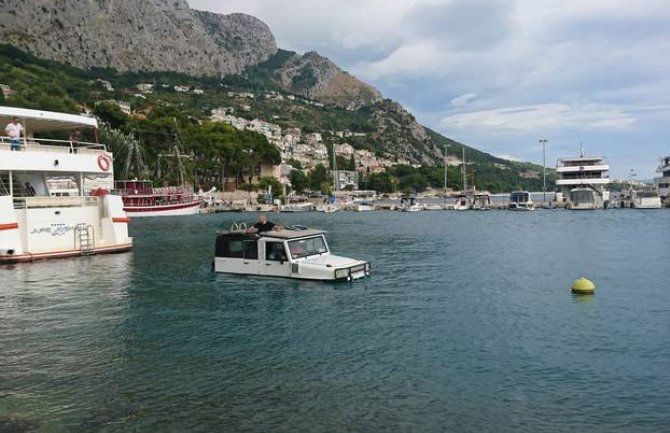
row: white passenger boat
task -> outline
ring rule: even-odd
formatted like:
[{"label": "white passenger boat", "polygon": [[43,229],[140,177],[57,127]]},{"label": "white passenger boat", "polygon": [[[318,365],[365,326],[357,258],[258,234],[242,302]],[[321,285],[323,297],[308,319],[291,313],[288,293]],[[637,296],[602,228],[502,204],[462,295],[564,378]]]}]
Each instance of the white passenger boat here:
[{"label": "white passenger boat", "polygon": [[534,204],[531,199],[529,191],[515,191],[510,194],[510,202],[508,208],[509,210],[518,211],[533,211],[535,208]]},{"label": "white passenger boat", "polygon": [[370,275],[370,264],[365,261],[333,255],[330,251],[323,231],[299,226],[292,226],[258,234],[249,234],[245,231],[246,226],[234,224],[229,231],[217,234],[215,246],[215,257],[212,265],[215,272],[248,275],[255,275],[310,280],[333,281],[353,281]]},{"label": "white passenger boat", "polygon": [[603,157],[586,157],[581,149],[579,157],[562,158],[558,160],[556,170],[559,175],[556,185],[561,188],[561,194],[568,199],[566,208],[576,210],[587,210],[607,207],[609,200],[609,192],[606,188],[610,181],[609,172],[610,167]]},{"label": "white passenger boat", "polygon": [[636,209],[658,209],[662,207],[662,202],[660,196],[656,190],[644,189],[645,190],[631,191],[631,198],[630,207]]},{"label": "white passenger boat", "polygon": [[114,185],[112,155],[103,144],[38,138],[46,132],[91,128],[98,128],[95,118],[77,115],[7,107],[0,107],[0,124],[4,126],[16,115],[23,124],[27,135],[21,138],[20,150],[14,152],[7,137],[0,138],[0,263],[11,263],[44,259],[127,251],[132,248],[132,240],[128,235],[128,217],[124,211],[121,197],[107,193]]},{"label": "white passenger boat", "polygon": [[666,156],[661,158],[659,166],[657,171],[661,175],[655,179],[656,187],[657,187],[659,196],[660,196],[662,201],[666,202],[666,204],[670,203],[670,156]]}]

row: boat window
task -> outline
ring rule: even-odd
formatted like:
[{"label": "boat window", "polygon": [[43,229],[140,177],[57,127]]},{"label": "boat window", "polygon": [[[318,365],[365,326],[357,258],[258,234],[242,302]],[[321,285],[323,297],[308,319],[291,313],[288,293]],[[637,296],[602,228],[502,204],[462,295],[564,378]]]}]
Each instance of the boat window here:
[{"label": "boat window", "polygon": [[326,253],[327,249],[325,242],[322,236],[319,236],[310,238],[297,240],[289,242],[289,249],[292,257],[295,258],[304,257],[315,254]]},{"label": "boat window", "polygon": [[265,256],[266,261],[283,261],[287,260],[287,256],[285,250],[283,242],[266,242],[266,258]]},{"label": "boat window", "polygon": [[247,259],[257,260],[258,258],[258,244],[257,240],[245,240],[244,243],[244,258]]},{"label": "boat window", "polygon": [[570,196],[572,202],[577,205],[582,204],[592,204],[594,201],[594,193],[589,190],[578,190],[574,191],[571,191]]}]

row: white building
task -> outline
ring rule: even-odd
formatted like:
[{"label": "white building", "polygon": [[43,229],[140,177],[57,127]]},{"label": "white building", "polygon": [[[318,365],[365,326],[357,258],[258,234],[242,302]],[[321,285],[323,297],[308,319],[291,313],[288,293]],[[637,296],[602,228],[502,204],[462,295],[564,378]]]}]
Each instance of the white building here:
[{"label": "white building", "polygon": [[309,143],[314,144],[322,142],[322,135],[319,133],[307,133],[309,134],[305,134],[305,141]]},{"label": "white building", "polygon": [[13,93],[12,89],[7,85],[3,84],[0,84],[0,90],[5,98],[9,98]]},{"label": "white building", "polygon": [[153,92],[154,85],[153,84],[145,83],[140,83],[135,86],[138,91],[145,94],[149,94]]},{"label": "white building", "polygon": [[109,92],[113,92],[114,90],[114,89],[110,81],[100,79],[96,80],[102,85],[105,90]]},{"label": "white building", "polygon": [[354,153],[354,149],[350,144],[344,143],[342,144],[336,144],[335,147],[335,154],[339,156],[347,157],[347,158],[351,157]]}]

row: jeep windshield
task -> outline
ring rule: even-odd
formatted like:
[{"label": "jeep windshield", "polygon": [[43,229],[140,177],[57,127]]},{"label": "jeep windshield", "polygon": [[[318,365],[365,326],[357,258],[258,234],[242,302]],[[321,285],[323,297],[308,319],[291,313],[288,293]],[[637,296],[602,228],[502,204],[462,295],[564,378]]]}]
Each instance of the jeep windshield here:
[{"label": "jeep windshield", "polygon": [[288,242],[290,254],[294,259],[329,252],[322,235],[308,238],[290,241]]}]

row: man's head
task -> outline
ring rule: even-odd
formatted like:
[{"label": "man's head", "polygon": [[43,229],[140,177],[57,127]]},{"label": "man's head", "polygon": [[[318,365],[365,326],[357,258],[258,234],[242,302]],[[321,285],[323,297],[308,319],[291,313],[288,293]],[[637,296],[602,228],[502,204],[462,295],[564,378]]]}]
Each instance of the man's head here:
[{"label": "man's head", "polygon": [[15,116],[14,118],[13,116],[13,122],[14,124],[18,124],[20,121],[20,119],[19,118]]},{"label": "man's head", "polygon": [[265,224],[267,222],[267,218],[265,214],[260,214],[258,219],[261,224]]}]

